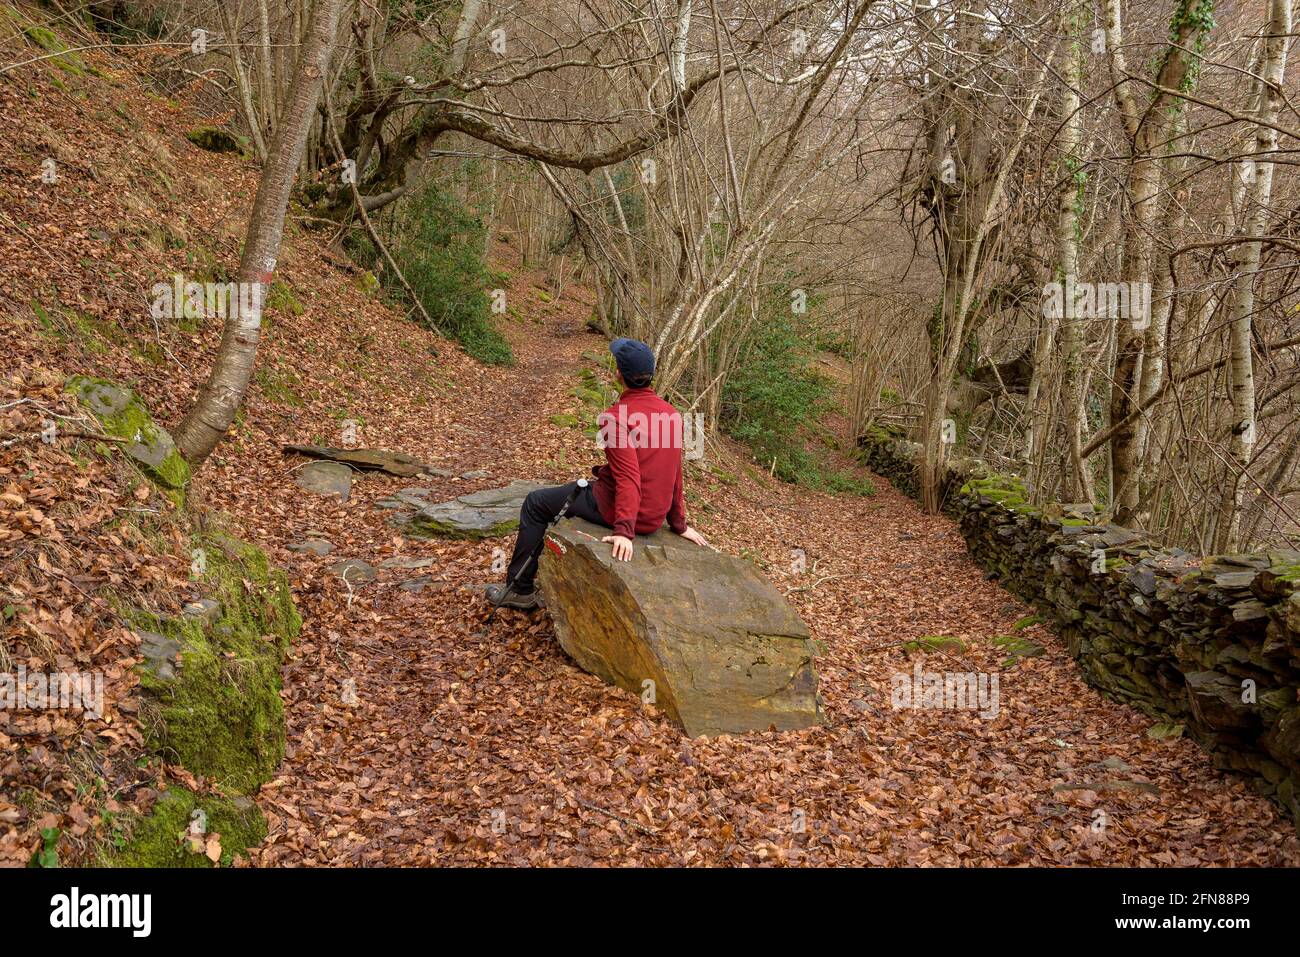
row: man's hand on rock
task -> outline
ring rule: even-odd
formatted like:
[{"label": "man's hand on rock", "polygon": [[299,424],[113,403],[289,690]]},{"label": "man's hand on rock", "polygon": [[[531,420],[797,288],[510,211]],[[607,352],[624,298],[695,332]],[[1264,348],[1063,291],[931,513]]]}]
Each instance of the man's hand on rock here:
[{"label": "man's hand on rock", "polygon": [[633,543],[630,539],[620,535],[613,535],[602,538],[602,542],[612,543],[612,556],[615,560],[626,561],[630,561],[633,554]]},{"label": "man's hand on rock", "polygon": [[681,537],[702,547],[712,548],[711,544],[697,531],[689,526],[681,533]]}]

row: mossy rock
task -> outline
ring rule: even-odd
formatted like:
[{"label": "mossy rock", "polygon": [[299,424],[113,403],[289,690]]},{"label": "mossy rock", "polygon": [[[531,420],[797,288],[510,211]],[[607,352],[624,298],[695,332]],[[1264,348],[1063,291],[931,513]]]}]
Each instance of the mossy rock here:
[{"label": "mossy rock", "polygon": [[579,427],[580,423],[578,416],[572,413],[564,413],[555,415],[550,418],[551,423],[560,427],[575,428]]},{"label": "mossy rock", "polygon": [[906,438],[906,432],[901,426],[893,425],[874,424],[866,430],[861,441],[867,441],[873,443],[886,444]]},{"label": "mossy rock", "polygon": [[961,486],[959,494],[967,496],[979,496],[987,498],[1009,510],[1029,514],[1037,514],[1040,510],[1028,503],[1028,492],[1022,480],[1016,476],[1005,474],[995,474],[981,478],[973,478]]},{"label": "mossy rock", "polygon": [[355,286],[363,293],[369,295],[375,295],[380,289],[380,282],[374,273],[369,270],[364,270],[354,281]]},{"label": "mossy rock", "polygon": [[210,126],[200,126],[184,134],[189,141],[200,148],[210,152],[221,153],[243,153],[243,147],[239,137],[227,130]]},{"label": "mossy rock", "polygon": [[220,602],[228,617],[234,612],[240,624],[256,629],[260,635],[273,637],[281,654],[287,653],[293,640],[298,637],[302,624],[284,570],[272,565],[266,553],[257,546],[221,532],[212,532],[193,538],[192,547],[203,549],[206,566],[204,581],[214,586],[211,597]]},{"label": "mossy rock", "polygon": [[1146,736],[1153,740],[1164,740],[1182,737],[1185,731],[1185,727],[1182,723],[1169,721],[1158,721],[1148,729]]},{"label": "mossy rock", "polygon": [[173,786],[161,795],[149,814],[133,821],[129,838],[121,849],[108,850],[101,857],[101,864],[111,867],[172,868],[200,868],[217,866],[196,845],[203,837],[191,838],[191,829],[206,836],[219,835],[221,852],[218,864],[228,867],[238,857],[245,857],[249,848],[262,842],[267,836],[267,824],[259,809],[248,798],[230,798],[213,795],[197,795],[185,788]]},{"label": "mossy rock", "polygon": [[476,540],[507,535],[518,527],[518,519],[522,505],[528,494],[545,486],[539,482],[516,480],[507,486],[470,493],[449,501],[433,504],[420,509],[402,522],[408,534],[417,538],[443,537]]},{"label": "mossy rock", "polygon": [[249,794],[272,777],[285,752],[285,726],[280,695],[280,665],[301,624],[284,572],[272,566],[262,549],[219,532],[193,538],[196,576],[221,611],[209,621],[185,616],[167,619],[141,612],[128,613],[133,624],[156,633],[180,649],[181,663],[173,675],[165,675],[145,666],[141,668],[141,685],[148,697],[148,707],[143,709],[151,743],[162,755],[195,773],[213,778],[227,790]]},{"label": "mossy rock", "polygon": [[1012,667],[1025,658],[1043,656],[1047,650],[1041,645],[1020,635],[1003,635],[991,638],[992,643],[1008,654],[1001,664],[1005,668]]},{"label": "mossy rock", "polygon": [[132,391],[108,380],[74,375],[68,381],[67,388],[94,414],[106,434],[126,441],[119,448],[156,485],[177,504],[181,504],[190,476],[189,466],[180,455],[169,433],[154,423],[144,405]]},{"label": "mossy rock", "polygon": [[967,649],[965,642],[958,638],[949,636],[923,636],[923,637],[903,643],[904,650],[910,653],[915,652],[941,652],[951,654],[963,654]]},{"label": "mossy rock", "polygon": [[585,405],[601,409],[605,408],[613,401],[602,389],[592,386],[583,385],[572,390],[572,394]]}]

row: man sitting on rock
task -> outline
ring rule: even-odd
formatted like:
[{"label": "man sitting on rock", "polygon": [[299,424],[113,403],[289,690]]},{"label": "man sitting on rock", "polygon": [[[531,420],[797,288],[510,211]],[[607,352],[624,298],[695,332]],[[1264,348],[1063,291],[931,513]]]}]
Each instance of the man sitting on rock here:
[{"label": "man sitting on rock", "polygon": [[656,360],[648,344],[622,337],[609,344],[617,366],[615,377],[623,390],[614,404],[597,418],[599,440],[605,451],[607,464],[594,468],[595,482],[580,488],[577,482],[535,490],[527,496],[521,509],[518,535],[504,585],[494,584],[486,588],[487,599],[499,606],[531,611],[539,605],[535,587],[536,561],[547,527],[561,512],[611,529],[614,533],[600,540],[611,544],[614,560],[631,561],[634,537],[655,532],[667,521],[672,531],[701,546],[708,546],[706,539],[686,523],[682,467],[683,450],[682,417],[673,406],[656,394],[651,385]]}]

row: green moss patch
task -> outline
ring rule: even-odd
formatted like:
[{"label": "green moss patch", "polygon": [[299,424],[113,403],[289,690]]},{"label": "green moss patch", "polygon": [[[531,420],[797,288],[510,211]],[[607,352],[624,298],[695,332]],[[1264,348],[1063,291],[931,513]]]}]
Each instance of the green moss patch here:
[{"label": "green moss patch", "polygon": [[905,430],[901,426],[893,425],[872,424],[865,432],[861,441],[876,444],[886,444],[906,438]]},{"label": "green moss patch", "polygon": [[605,392],[594,386],[581,385],[572,390],[572,394],[585,405],[591,407],[606,408],[613,400],[608,398]]},{"label": "green moss patch", "polygon": [[[162,794],[148,815],[132,822],[130,835],[123,847],[104,853],[102,863],[110,867],[196,868],[231,865],[237,857],[246,856],[247,849],[266,839],[267,827],[264,817],[250,799],[200,795],[174,785]],[[216,863],[207,856],[206,848],[213,837],[221,851]]]},{"label": "green moss patch", "polygon": [[302,383],[298,375],[288,368],[262,366],[257,370],[256,378],[264,396],[269,399],[293,407],[303,407],[305,403],[300,392]]},{"label": "green moss patch", "polygon": [[[215,252],[201,244],[196,243],[186,250],[187,279],[198,283],[225,283],[233,281],[233,277],[219,259]],[[194,315],[186,314],[190,318],[201,318],[204,312],[196,309]],[[205,305],[215,308],[215,302],[209,303],[205,301]],[[193,304],[186,300],[184,305],[193,308]],[[205,292],[205,299],[212,295]]]},{"label": "green moss patch", "polygon": [[354,280],[354,285],[362,292],[367,295],[376,295],[380,290],[381,286],[379,281],[374,272],[367,270],[363,270]]},{"label": "green moss patch", "polygon": [[38,301],[34,299],[29,303],[42,334],[57,341],[78,343],[85,352],[92,355],[102,355],[109,351],[111,345],[130,345],[119,328],[111,322],[99,320],[75,309],[55,307],[53,311],[47,309]]},{"label": "green moss patch", "polygon": [[275,280],[267,293],[265,305],[267,309],[271,309],[283,314],[290,314],[294,316],[302,316],[304,308],[290,285],[282,280]]},{"label": "green moss patch", "polygon": [[1008,474],[995,474],[980,478],[972,478],[961,487],[961,494],[985,497],[1013,511],[1035,511],[1028,503],[1028,492],[1023,482],[1019,477]]},{"label": "green moss patch", "polygon": [[213,778],[226,789],[249,794],[272,777],[285,752],[285,727],[280,696],[280,664],[302,625],[283,572],[272,566],[263,550],[224,534],[209,534],[193,539],[195,568],[206,592],[220,605],[220,613],[208,622],[183,616],[167,619],[145,613],[130,613],[133,623],[178,646],[180,662],[173,675],[146,665],[141,670],[141,684],[150,699],[145,720],[153,747],[193,772]]},{"label": "green moss patch", "polygon": [[903,643],[904,650],[910,653],[919,652],[925,653],[940,652],[951,654],[962,654],[967,650],[967,646],[961,639],[950,636],[925,636]]},{"label": "green moss patch", "polygon": [[49,54],[58,54],[51,57],[49,61],[58,68],[72,75],[81,76],[86,73],[86,66],[80,57],[74,53],[69,52],[69,48],[62,42],[54,32],[45,27],[31,24],[23,29],[24,36],[32,43]]},{"label": "green moss patch", "polygon": [[221,153],[243,153],[243,145],[238,137],[229,131],[217,127],[207,126],[202,126],[185,133],[186,138],[192,143],[200,148],[210,152]]},{"label": "green moss patch", "polygon": [[991,638],[992,644],[998,647],[1008,655],[1001,663],[1004,668],[1013,667],[1025,658],[1041,656],[1045,654],[1045,648],[1041,645],[1020,635],[1004,635]]},{"label": "green moss patch", "polygon": [[145,475],[177,504],[181,502],[190,477],[189,466],[179,454],[169,433],[154,423],[144,405],[132,391],[107,380],[73,375],[66,386],[96,418],[106,434],[124,440],[121,449]]}]

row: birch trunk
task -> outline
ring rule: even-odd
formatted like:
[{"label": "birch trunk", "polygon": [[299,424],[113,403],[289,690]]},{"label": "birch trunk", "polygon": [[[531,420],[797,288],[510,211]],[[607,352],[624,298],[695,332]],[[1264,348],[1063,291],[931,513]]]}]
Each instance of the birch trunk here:
[{"label": "birch trunk", "polygon": [[[1124,53],[1120,0],[1106,0],[1106,38],[1115,80],[1115,94],[1130,142],[1131,167],[1128,185],[1129,213],[1124,232],[1124,263],[1120,279],[1131,290],[1150,289],[1153,272],[1153,234],[1160,217],[1160,192],[1170,124],[1182,104],[1173,92],[1189,85],[1207,21],[1195,15],[1209,0],[1190,0],[1176,5],[1167,46],[1160,61],[1154,95],[1139,109]],[[1116,333],[1109,420],[1118,425],[1111,440],[1111,504],[1117,524],[1133,524],[1140,518],[1140,494],[1144,463],[1141,431],[1132,415],[1141,402],[1143,368],[1150,320],[1149,297],[1145,297],[1148,307],[1146,314],[1115,317]]]},{"label": "birch trunk", "polygon": [[[1251,343],[1255,303],[1254,284],[1261,257],[1261,242],[1242,243],[1234,281],[1229,329],[1232,411],[1233,415],[1230,451],[1232,473],[1228,476],[1216,531],[1216,551],[1227,551],[1238,547],[1245,489],[1256,435],[1256,399]],[[1288,37],[1292,21],[1292,0],[1270,0],[1268,24],[1259,82],[1254,156],[1242,161],[1253,166],[1253,180],[1241,224],[1242,236],[1262,236],[1266,230],[1272,187],[1274,164],[1269,157],[1277,151],[1278,135],[1275,127],[1281,103],[1281,84],[1285,73]]]},{"label": "birch trunk", "polygon": [[[1082,77],[1081,60],[1083,55],[1081,43],[1076,38],[1068,57],[1062,106],[1063,117],[1060,138],[1060,152],[1063,159],[1063,183],[1059,200],[1057,227],[1057,240],[1061,280],[1067,290],[1078,278],[1079,242],[1079,221],[1077,200],[1082,187],[1076,181],[1080,165],[1078,153],[1081,147],[1082,129],[1079,90]],[[1064,424],[1068,456],[1068,468],[1063,478],[1066,501],[1092,503],[1094,496],[1091,481],[1081,451],[1086,422],[1083,383],[1083,354],[1081,319],[1074,308],[1066,308],[1061,319],[1061,342],[1063,357]]]},{"label": "birch trunk", "polygon": [[284,116],[278,128],[259,181],[238,272],[238,282],[251,284],[256,291],[251,309],[229,309],[212,372],[175,434],[177,447],[191,466],[199,466],[223,438],[243,401],[255,362],[260,332],[262,295],[272,279],[280,248],[288,200],[316,109],[336,37],[343,0],[317,0],[312,29],[302,50]]},{"label": "birch trunk", "polygon": [[258,161],[264,164],[267,158],[268,152],[262,132],[260,117],[254,102],[250,81],[245,68],[234,24],[225,5],[221,4],[220,11],[224,30],[227,37],[232,64],[232,69],[241,106]]}]

